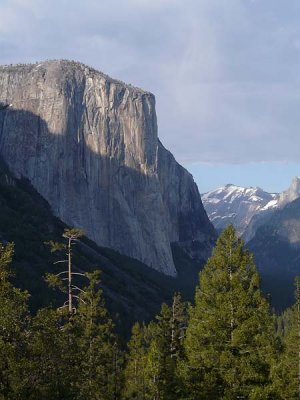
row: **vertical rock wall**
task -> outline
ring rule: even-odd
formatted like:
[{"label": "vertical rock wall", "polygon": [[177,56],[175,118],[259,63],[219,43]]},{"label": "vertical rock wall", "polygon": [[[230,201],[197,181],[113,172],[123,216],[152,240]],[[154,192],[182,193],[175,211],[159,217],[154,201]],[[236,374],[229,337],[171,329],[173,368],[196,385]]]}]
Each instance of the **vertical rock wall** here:
[{"label": "vertical rock wall", "polygon": [[171,242],[177,242],[194,256],[205,257],[209,252],[214,232],[203,208],[198,190],[190,174],[177,163],[174,158],[158,141],[154,96],[142,90],[134,88],[78,63],[63,61],[49,61],[39,64],[0,67],[0,149],[0,154],[17,177],[25,176],[50,204],[55,215],[71,226],[82,227],[89,238],[102,246],[113,248],[127,255],[138,259],[150,266],[168,275],[176,275],[171,249]]}]

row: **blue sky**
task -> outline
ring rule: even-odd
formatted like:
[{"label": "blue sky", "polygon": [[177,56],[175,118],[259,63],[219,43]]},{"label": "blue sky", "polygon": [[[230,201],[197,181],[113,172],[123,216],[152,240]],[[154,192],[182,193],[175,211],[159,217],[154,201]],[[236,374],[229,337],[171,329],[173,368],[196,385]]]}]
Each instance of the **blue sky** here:
[{"label": "blue sky", "polygon": [[0,63],[28,62],[54,58],[68,58],[84,62],[114,77],[151,91],[156,95],[159,135],[165,146],[171,150],[177,159],[193,173],[201,192],[228,182],[244,185],[260,186],[271,191],[279,191],[287,187],[292,177],[300,174],[300,24],[300,0],[183,0],[51,0],[0,0]]},{"label": "blue sky", "polygon": [[299,164],[291,163],[263,163],[233,164],[218,165],[194,163],[189,165],[189,170],[193,175],[196,182],[199,182],[199,190],[203,193],[207,191],[215,189],[226,184],[231,183],[241,186],[254,187],[260,187],[265,190],[271,192],[280,192],[288,188],[292,177],[296,176],[300,176],[299,171],[300,171]]}]

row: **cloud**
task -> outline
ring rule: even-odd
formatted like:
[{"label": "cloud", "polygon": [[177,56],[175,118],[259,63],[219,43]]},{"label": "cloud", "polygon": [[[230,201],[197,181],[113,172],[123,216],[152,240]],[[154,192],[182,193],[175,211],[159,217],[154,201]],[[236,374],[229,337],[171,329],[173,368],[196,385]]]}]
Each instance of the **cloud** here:
[{"label": "cloud", "polygon": [[280,0],[253,1],[247,0],[116,0],[105,1],[89,0],[83,1],[73,0],[1,0],[0,5],[0,63],[28,62],[53,58],[67,58],[79,60],[97,68],[112,76],[154,92],[156,96],[160,138],[181,162],[239,163],[269,161],[298,161],[300,142],[300,116],[298,109],[300,102],[300,30],[299,26],[300,4],[298,0],[290,0],[286,5]]}]

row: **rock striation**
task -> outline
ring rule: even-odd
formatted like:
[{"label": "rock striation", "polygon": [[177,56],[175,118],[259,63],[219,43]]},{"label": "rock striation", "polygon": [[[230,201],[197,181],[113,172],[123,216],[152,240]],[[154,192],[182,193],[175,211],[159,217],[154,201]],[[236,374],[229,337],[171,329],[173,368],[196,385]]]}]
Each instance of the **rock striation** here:
[{"label": "rock striation", "polygon": [[158,141],[154,96],[150,93],[115,80],[82,64],[60,60],[28,65],[4,66],[0,68],[0,154],[16,177],[25,177],[50,204],[55,215],[69,225],[83,228],[88,237],[101,246],[112,248],[124,254],[137,259],[157,270],[172,276],[176,275],[171,248],[171,243],[177,243],[192,256],[204,259],[208,255],[215,237],[214,230],[203,208],[199,193],[191,175],[175,161],[174,157]]}]

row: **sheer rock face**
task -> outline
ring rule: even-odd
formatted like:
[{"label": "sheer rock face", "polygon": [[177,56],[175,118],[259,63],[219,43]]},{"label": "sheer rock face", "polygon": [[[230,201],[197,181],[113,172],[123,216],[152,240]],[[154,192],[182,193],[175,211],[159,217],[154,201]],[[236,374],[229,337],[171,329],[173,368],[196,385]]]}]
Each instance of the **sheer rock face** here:
[{"label": "sheer rock face", "polygon": [[65,61],[50,61],[39,64],[0,67],[0,153],[15,176],[28,178],[41,195],[49,202],[55,215],[69,225],[83,228],[88,237],[100,245],[115,249],[169,275],[176,275],[171,249],[171,242],[177,242],[195,256],[205,258],[210,250],[214,232],[203,208],[198,190],[191,175],[178,164],[173,157],[158,141],[154,96],[150,93],[124,84],[81,64]]}]

